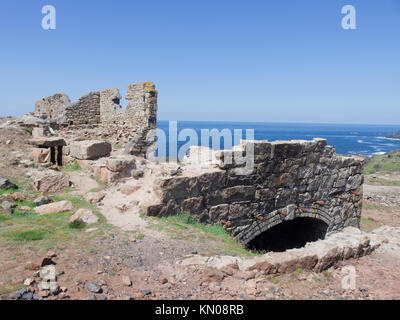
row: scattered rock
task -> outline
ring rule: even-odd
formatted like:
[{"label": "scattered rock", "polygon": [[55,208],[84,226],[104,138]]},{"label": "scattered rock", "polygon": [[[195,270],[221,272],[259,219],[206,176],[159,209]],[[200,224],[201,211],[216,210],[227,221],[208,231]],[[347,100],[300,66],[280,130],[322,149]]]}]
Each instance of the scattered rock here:
[{"label": "scattered rock", "polygon": [[68,175],[64,174],[64,173],[49,169],[49,170],[38,171],[32,171],[30,177],[33,182],[33,184],[37,191],[44,192],[52,193],[61,191],[70,186],[69,179]]},{"label": "scattered rock", "polygon": [[69,155],[74,158],[82,160],[93,160],[102,157],[107,156],[112,152],[112,147],[110,143],[104,141],[90,140],[84,141],[73,141],[69,146]]},{"label": "scattered rock", "polygon": [[25,269],[28,270],[32,271],[36,271],[40,269],[40,264],[35,263],[30,261],[28,261],[25,266]]},{"label": "scattered rock", "polygon": [[25,195],[19,192],[16,192],[12,194],[11,197],[12,197],[14,201],[21,202],[25,200]]},{"label": "scattered rock", "polygon": [[27,206],[22,206],[19,208],[21,212],[25,213],[31,210],[31,208]]},{"label": "scattered rock", "polygon": [[121,193],[125,195],[130,195],[139,190],[140,188],[140,186],[122,186],[120,189]]},{"label": "scattered rock", "polygon": [[64,200],[65,201],[61,201],[48,204],[44,205],[34,208],[34,211],[40,215],[53,214],[57,213],[66,212],[73,210],[73,205],[70,201]]},{"label": "scattered rock", "polygon": [[113,172],[130,172],[134,169],[136,168],[136,162],[134,159],[130,158],[109,158],[106,163],[109,170]]},{"label": "scattered rock", "polygon": [[42,261],[41,265],[42,267],[51,266],[55,265],[55,263],[52,259],[52,258],[47,256],[43,258]]},{"label": "scattered rock", "polygon": [[79,220],[87,224],[94,224],[98,222],[100,220],[99,219],[91,210],[87,209],[79,209],[75,214],[70,217],[69,221],[72,222]]},{"label": "scattered rock", "polygon": [[89,282],[86,287],[87,287],[88,290],[93,293],[102,293],[102,291],[103,291],[101,287],[98,283],[94,282]]},{"label": "scattered rock", "polygon": [[6,210],[9,210],[17,207],[17,205],[8,201],[4,201],[1,203],[1,207]]},{"label": "scattered rock", "polygon": [[147,296],[151,294],[151,291],[149,290],[143,290],[140,292],[144,295],[142,296]]},{"label": "scattered rock", "polygon": [[125,204],[119,204],[115,206],[115,208],[122,212],[124,212],[128,210],[128,206]]},{"label": "scattered rock", "polygon": [[224,278],[224,274],[222,271],[212,268],[207,268],[209,269],[205,269],[202,277],[202,281],[205,282],[221,282]]},{"label": "scattered rock", "polygon": [[106,194],[103,192],[90,192],[85,196],[85,200],[91,204],[96,204],[100,202],[105,198]]},{"label": "scattered rock", "polygon": [[40,206],[48,204],[52,202],[53,201],[49,198],[45,196],[41,196],[37,198],[34,201],[34,205],[36,206]]},{"label": "scattered rock", "polygon": [[39,296],[43,298],[47,298],[50,294],[50,291],[48,290],[40,290],[38,293]]},{"label": "scattered rock", "polygon": [[123,276],[122,278],[122,282],[124,286],[128,286],[128,287],[132,286],[132,282],[128,276]]},{"label": "scattered rock", "polygon": [[28,278],[24,281],[24,285],[26,286],[30,286],[34,284],[35,282],[36,281],[30,278]]},{"label": "scattered rock", "polygon": [[55,251],[51,250],[49,250],[46,255],[47,257],[52,258],[56,257],[57,255]]},{"label": "scattered rock", "polygon": [[5,178],[0,177],[0,189],[18,189],[18,187],[17,185],[13,183],[9,180]]},{"label": "scattered rock", "polygon": [[47,163],[50,162],[50,155],[51,157],[50,149],[38,148],[34,148],[34,150],[29,154],[29,158],[33,160],[34,162],[39,164],[43,163]]},{"label": "scattered rock", "polygon": [[10,295],[10,298],[13,299],[17,300],[21,298],[24,294],[28,292],[28,290],[24,288],[22,288]]}]

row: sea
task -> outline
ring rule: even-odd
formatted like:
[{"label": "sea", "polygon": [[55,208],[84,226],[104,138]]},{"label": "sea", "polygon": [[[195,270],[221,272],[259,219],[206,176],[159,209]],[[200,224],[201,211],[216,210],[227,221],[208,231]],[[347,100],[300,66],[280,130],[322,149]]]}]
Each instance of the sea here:
[{"label": "sea", "polygon": [[[326,138],[328,145],[336,147],[337,154],[347,155],[351,154],[353,155],[372,156],[386,153],[400,148],[400,140],[386,137],[400,130],[400,125],[379,125],[357,124],[334,124],[302,123],[279,123],[239,122],[181,121],[173,122],[160,120],[156,126],[164,132],[167,146],[166,149],[167,156],[169,156],[169,141],[171,137],[175,137],[181,135],[180,139],[173,138],[177,141],[177,149],[185,145],[201,145],[201,134],[202,130],[211,130],[215,129],[220,132],[224,129],[228,129],[233,133],[235,129],[241,129],[243,133],[241,138],[246,139],[246,129],[254,129],[254,139],[271,141],[280,140],[311,140],[314,138]],[[198,136],[198,142],[188,137],[185,140],[185,132],[196,132]],[[224,139],[220,138],[221,146],[217,149],[229,149],[229,142],[227,143],[228,147],[224,148]],[[209,147],[212,147],[211,138]],[[174,133],[174,126],[176,134]]]}]

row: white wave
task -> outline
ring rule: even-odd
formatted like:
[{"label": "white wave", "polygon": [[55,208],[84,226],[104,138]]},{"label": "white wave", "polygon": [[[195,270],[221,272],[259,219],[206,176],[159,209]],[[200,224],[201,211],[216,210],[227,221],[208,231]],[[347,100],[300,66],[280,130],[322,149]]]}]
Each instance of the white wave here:
[{"label": "white wave", "polygon": [[386,153],[387,152],[376,152],[371,154],[375,155],[382,155]]},{"label": "white wave", "polygon": [[376,139],[390,140],[395,141],[399,141],[400,143],[400,139],[392,138],[378,136]]}]

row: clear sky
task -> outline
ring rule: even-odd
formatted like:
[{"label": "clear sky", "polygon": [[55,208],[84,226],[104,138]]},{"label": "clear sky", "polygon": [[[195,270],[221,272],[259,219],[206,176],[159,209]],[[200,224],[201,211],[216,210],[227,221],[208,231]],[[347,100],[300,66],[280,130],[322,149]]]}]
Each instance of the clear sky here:
[{"label": "clear sky", "polygon": [[[0,95],[1,115],[21,115],[33,110],[35,101],[58,92],[66,92],[73,101],[90,91],[117,86],[124,96],[127,86],[133,82],[154,81],[159,92],[159,118],[165,120],[200,120],[231,121],[353,123],[400,124],[400,0],[196,0],[82,0],[26,0],[0,1]],[[342,7],[348,4],[355,6],[357,13],[357,30],[344,30],[341,25]],[[56,30],[42,30],[42,7],[49,4],[56,8]]]}]

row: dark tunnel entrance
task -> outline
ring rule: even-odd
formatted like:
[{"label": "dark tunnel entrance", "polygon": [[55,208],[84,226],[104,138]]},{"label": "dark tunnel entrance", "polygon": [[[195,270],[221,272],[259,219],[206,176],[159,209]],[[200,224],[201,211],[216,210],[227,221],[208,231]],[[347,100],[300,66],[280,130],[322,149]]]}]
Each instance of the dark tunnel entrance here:
[{"label": "dark tunnel entrance", "polygon": [[327,231],[328,225],[324,222],[320,220],[312,218],[297,218],[293,220],[283,222],[262,233],[256,237],[247,244],[248,249],[259,252],[270,252],[268,251],[281,252],[290,249],[303,247],[308,242],[316,241],[320,239],[324,239]]}]

